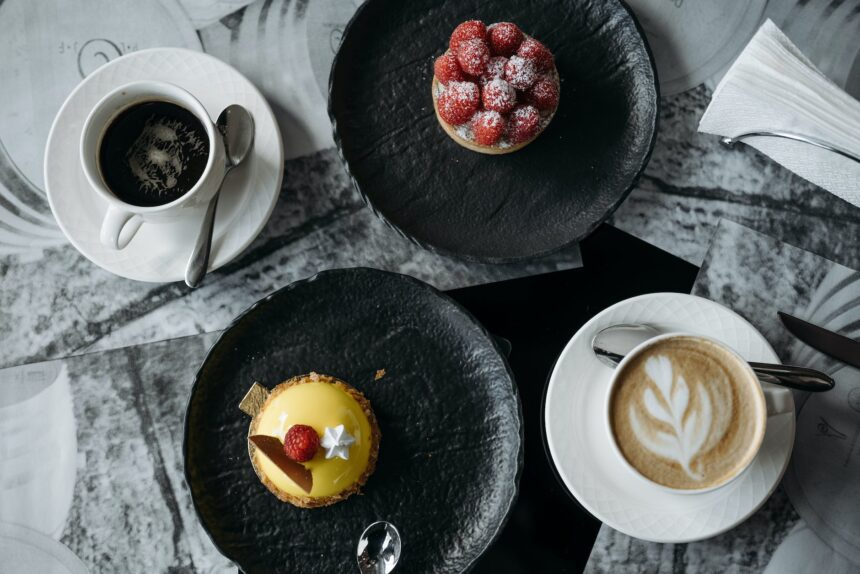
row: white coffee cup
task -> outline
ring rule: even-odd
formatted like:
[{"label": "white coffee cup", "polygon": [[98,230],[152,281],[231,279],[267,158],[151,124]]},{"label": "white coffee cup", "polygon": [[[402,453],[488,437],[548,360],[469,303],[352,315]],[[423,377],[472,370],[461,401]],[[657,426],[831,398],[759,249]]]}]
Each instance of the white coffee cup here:
[{"label": "white coffee cup", "polygon": [[[107,202],[108,208],[103,220],[100,233],[100,241],[107,247],[118,250],[126,247],[143,223],[161,223],[171,221],[188,214],[188,210],[205,204],[213,198],[218,189],[225,174],[226,156],[222,137],[203,105],[187,91],[173,84],[157,81],[139,81],[120,86],[103,97],[90,112],[84,124],[80,145],[80,154],[83,170],[93,190]],[[133,106],[148,101],[165,101],[178,105],[192,113],[201,123],[207,135],[209,144],[209,156],[204,170],[196,184],[182,196],[166,204],[153,206],[140,206],[127,203],[114,194],[104,181],[99,165],[99,154],[102,140],[107,129],[119,114]]]},{"label": "white coffee cup", "polygon": [[[614,454],[623,465],[639,478],[662,490],[680,494],[699,494],[723,488],[742,475],[755,459],[764,439],[765,431],[755,438],[754,454],[727,479],[716,485],[698,489],[689,489],[673,488],[654,481],[643,474],[627,460],[616,440],[611,421],[611,400],[616,387],[619,383],[627,365],[648,349],[665,340],[680,337],[691,337],[713,343],[735,358],[744,369],[748,377],[755,381],[757,377],[749,363],[735,351],[720,341],[711,337],[696,334],[675,332],[661,335],[643,342],[630,351],[619,363],[615,369],[606,395],[604,412],[605,426]],[[764,422],[764,428],[766,432],[767,419],[793,411],[794,407],[793,397],[790,389],[776,385],[759,382],[762,397],[758,407]]]}]

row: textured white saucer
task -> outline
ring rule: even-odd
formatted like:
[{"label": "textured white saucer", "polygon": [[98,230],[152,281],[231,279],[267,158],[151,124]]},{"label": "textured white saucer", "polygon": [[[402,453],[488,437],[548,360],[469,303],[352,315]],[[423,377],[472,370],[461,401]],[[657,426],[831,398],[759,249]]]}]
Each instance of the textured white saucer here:
[{"label": "textured white saucer", "polygon": [[773,492],[785,471],[792,451],[796,424],[793,412],[769,418],[764,442],[755,460],[739,477],[722,488],[702,494],[674,494],[649,484],[622,463],[613,452],[607,435],[604,412],[606,395],[612,371],[596,359],[590,348],[592,338],[601,328],[620,323],[649,323],[667,331],[680,331],[711,336],[725,343],[748,360],[777,363],[779,359],[766,340],[752,325],[732,311],[712,301],[690,295],[665,293],[645,295],[621,302],[599,313],[576,333],[561,354],[548,383],[545,411],[546,436],[550,453],[561,477],[568,489],[589,512],[614,529],[634,537],[657,542],[687,542],[711,537],[734,527],[755,512]]},{"label": "textured white saucer", "polygon": [[204,53],[178,48],[155,48],[131,53],[106,64],[92,73],[69,95],[54,121],[47,143],[44,172],[47,194],[53,214],[66,237],[88,259],[110,272],[131,279],[153,282],[170,282],[183,280],[186,265],[202,221],[203,209],[191,211],[188,216],[171,223],[153,224],[145,223],[125,250],[115,251],[104,247],[99,240],[99,230],[107,205],[91,189],[83,173],[79,159],[79,142],[83,123],[95,103],[109,91],[124,83],[140,80],[158,80],[173,83],[187,90],[201,102],[214,120],[229,104],[240,104],[250,111],[255,121],[255,140],[252,152],[244,162],[230,173],[221,194],[215,224],[210,269],[217,269],[233,259],[247,247],[264,227],[279,197],[283,173],[283,145],[275,118],[267,102],[251,82],[229,65]]},{"label": "textured white saucer", "polygon": [[61,543],[40,532],[14,524],[0,523],[0,572],[7,574],[88,574],[88,569],[84,564],[74,553]]}]

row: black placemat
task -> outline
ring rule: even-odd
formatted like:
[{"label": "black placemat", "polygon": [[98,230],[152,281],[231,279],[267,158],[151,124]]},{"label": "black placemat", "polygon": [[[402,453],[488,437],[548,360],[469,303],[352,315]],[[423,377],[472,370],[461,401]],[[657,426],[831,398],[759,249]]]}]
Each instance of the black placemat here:
[{"label": "black placemat", "polygon": [[584,266],[580,268],[449,291],[448,295],[460,303],[502,342],[514,373],[522,406],[525,458],[518,496],[502,532],[495,542],[475,564],[471,572],[478,574],[580,573],[584,570],[601,523],[582,508],[563,486],[549,457],[543,435],[542,402],[547,379],[558,356],[572,335],[596,313],[623,299],[651,292],[690,292],[698,272],[698,267],[604,223],[581,244]]},{"label": "black placemat", "polygon": [[[582,508],[563,486],[549,457],[543,435],[542,404],[546,381],[559,354],[572,335],[596,313],[623,299],[651,292],[690,292],[699,268],[605,223],[581,243],[584,267],[575,269],[449,291],[448,295],[463,305],[501,342],[515,376],[521,402],[525,452],[518,496],[504,528],[494,543],[473,566],[471,572],[481,574],[579,573],[584,570],[601,523]],[[344,571],[348,573],[354,564],[344,564]]]},{"label": "black placemat", "polygon": [[476,565],[474,572],[482,574],[576,573],[584,569],[600,525],[599,521],[584,510],[567,492],[558,479],[543,441],[542,400],[546,381],[559,354],[572,335],[596,313],[621,300],[646,293],[667,291],[689,293],[699,268],[606,224],[581,243],[584,268],[450,291],[449,295],[460,302],[493,333],[511,342],[509,361],[515,375],[523,408],[525,447],[525,464],[521,479],[519,496],[501,536]]}]

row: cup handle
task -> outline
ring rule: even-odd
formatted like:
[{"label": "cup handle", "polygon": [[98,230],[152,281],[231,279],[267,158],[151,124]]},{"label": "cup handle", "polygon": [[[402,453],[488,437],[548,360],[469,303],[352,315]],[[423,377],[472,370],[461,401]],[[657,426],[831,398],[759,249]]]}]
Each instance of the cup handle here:
[{"label": "cup handle", "polygon": [[788,388],[768,383],[762,383],[762,389],[764,394],[768,417],[774,416],[794,411],[792,391]]},{"label": "cup handle", "polygon": [[143,222],[142,218],[139,215],[122,210],[110,205],[102,223],[100,234],[100,240],[103,245],[114,250],[120,250],[125,248],[134,236]]}]

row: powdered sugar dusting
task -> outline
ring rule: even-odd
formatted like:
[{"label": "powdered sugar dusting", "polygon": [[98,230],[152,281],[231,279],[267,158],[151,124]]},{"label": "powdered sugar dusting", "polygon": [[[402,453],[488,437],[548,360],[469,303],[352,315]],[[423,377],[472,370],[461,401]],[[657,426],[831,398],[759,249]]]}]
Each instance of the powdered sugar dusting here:
[{"label": "powdered sugar dusting", "polygon": [[461,138],[465,140],[473,142],[475,141],[474,134],[472,128],[471,121],[454,128],[455,133]]},{"label": "powdered sugar dusting", "polygon": [[500,113],[492,110],[486,110],[477,112],[472,120],[473,135],[476,142],[482,145],[492,146],[500,140],[506,130],[506,124],[504,119]]},{"label": "powdered sugar dusting", "polygon": [[553,66],[553,56],[549,49],[535,39],[529,37],[524,40],[517,50],[517,55],[533,62],[539,71],[549,71]]},{"label": "powdered sugar dusting", "polygon": [[487,127],[491,128],[495,128],[501,125],[503,121],[503,119],[500,113],[493,111],[487,111],[482,113],[476,114],[477,122],[478,123]]},{"label": "powdered sugar dusting", "polygon": [[446,84],[451,81],[462,81],[466,79],[465,73],[461,69],[454,54],[447,52],[435,59],[434,66],[434,76],[442,83]]},{"label": "powdered sugar dusting", "polygon": [[450,82],[447,86],[437,83],[436,100],[440,115],[448,124],[459,125],[470,120],[473,115],[480,107],[480,90],[474,82]]},{"label": "powdered sugar dusting", "polygon": [[504,69],[508,59],[502,56],[495,56],[489,59],[486,70],[480,79],[482,84],[483,85],[496,78],[502,78],[504,74]]},{"label": "powdered sugar dusting", "polygon": [[512,43],[518,41],[522,41],[522,34],[515,25],[508,23],[496,23],[488,27],[488,32],[495,38],[506,43]]},{"label": "powdered sugar dusting", "polygon": [[528,89],[536,80],[538,76],[537,71],[533,62],[519,56],[512,56],[505,65],[505,71],[504,78],[513,86],[517,89],[524,90]]},{"label": "powdered sugar dusting", "polygon": [[515,89],[506,81],[500,78],[496,78],[488,83],[484,88],[483,95],[483,104],[486,109],[504,113],[512,110],[517,101],[517,97]]},{"label": "powdered sugar dusting", "polygon": [[517,143],[529,140],[537,134],[540,128],[540,115],[538,111],[535,107],[529,105],[525,105],[519,107],[510,114],[509,121],[507,128],[507,137]]},{"label": "powdered sugar dusting", "polygon": [[472,82],[450,82],[446,90],[451,92],[451,96],[458,102],[466,102],[479,99],[479,90],[476,84]]},{"label": "powdered sugar dusting", "polygon": [[487,36],[492,52],[495,54],[508,57],[514,54],[523,41],[525,36],[516,24],[509,22],[496,23],[488,29]]},{"label": "powdered sugar dusting", "polygon": [[458,62],[463,70],[470,75],[479,75],[483,73],[490,59],[490,53],[487,45],[482,39],[472,39],[460,43],[456,53]]},{"label": "powdered sugar dusting", "polygon": [[551,110],[557,108],[559,97],[559,88],[554,77],[547,75],[538,79],[529,91],[525,94],[525,100],[536,107],[540,110]]},{"label": "powdered sugar dusting", "polygon": [[533,118],[538,119],[537,124],[539,121],[539,114],[536,108],[527,104],[526,106],[522,106],[517,109],[511,114],[512,120],[517,121],[521,121],[530,120]]}]

